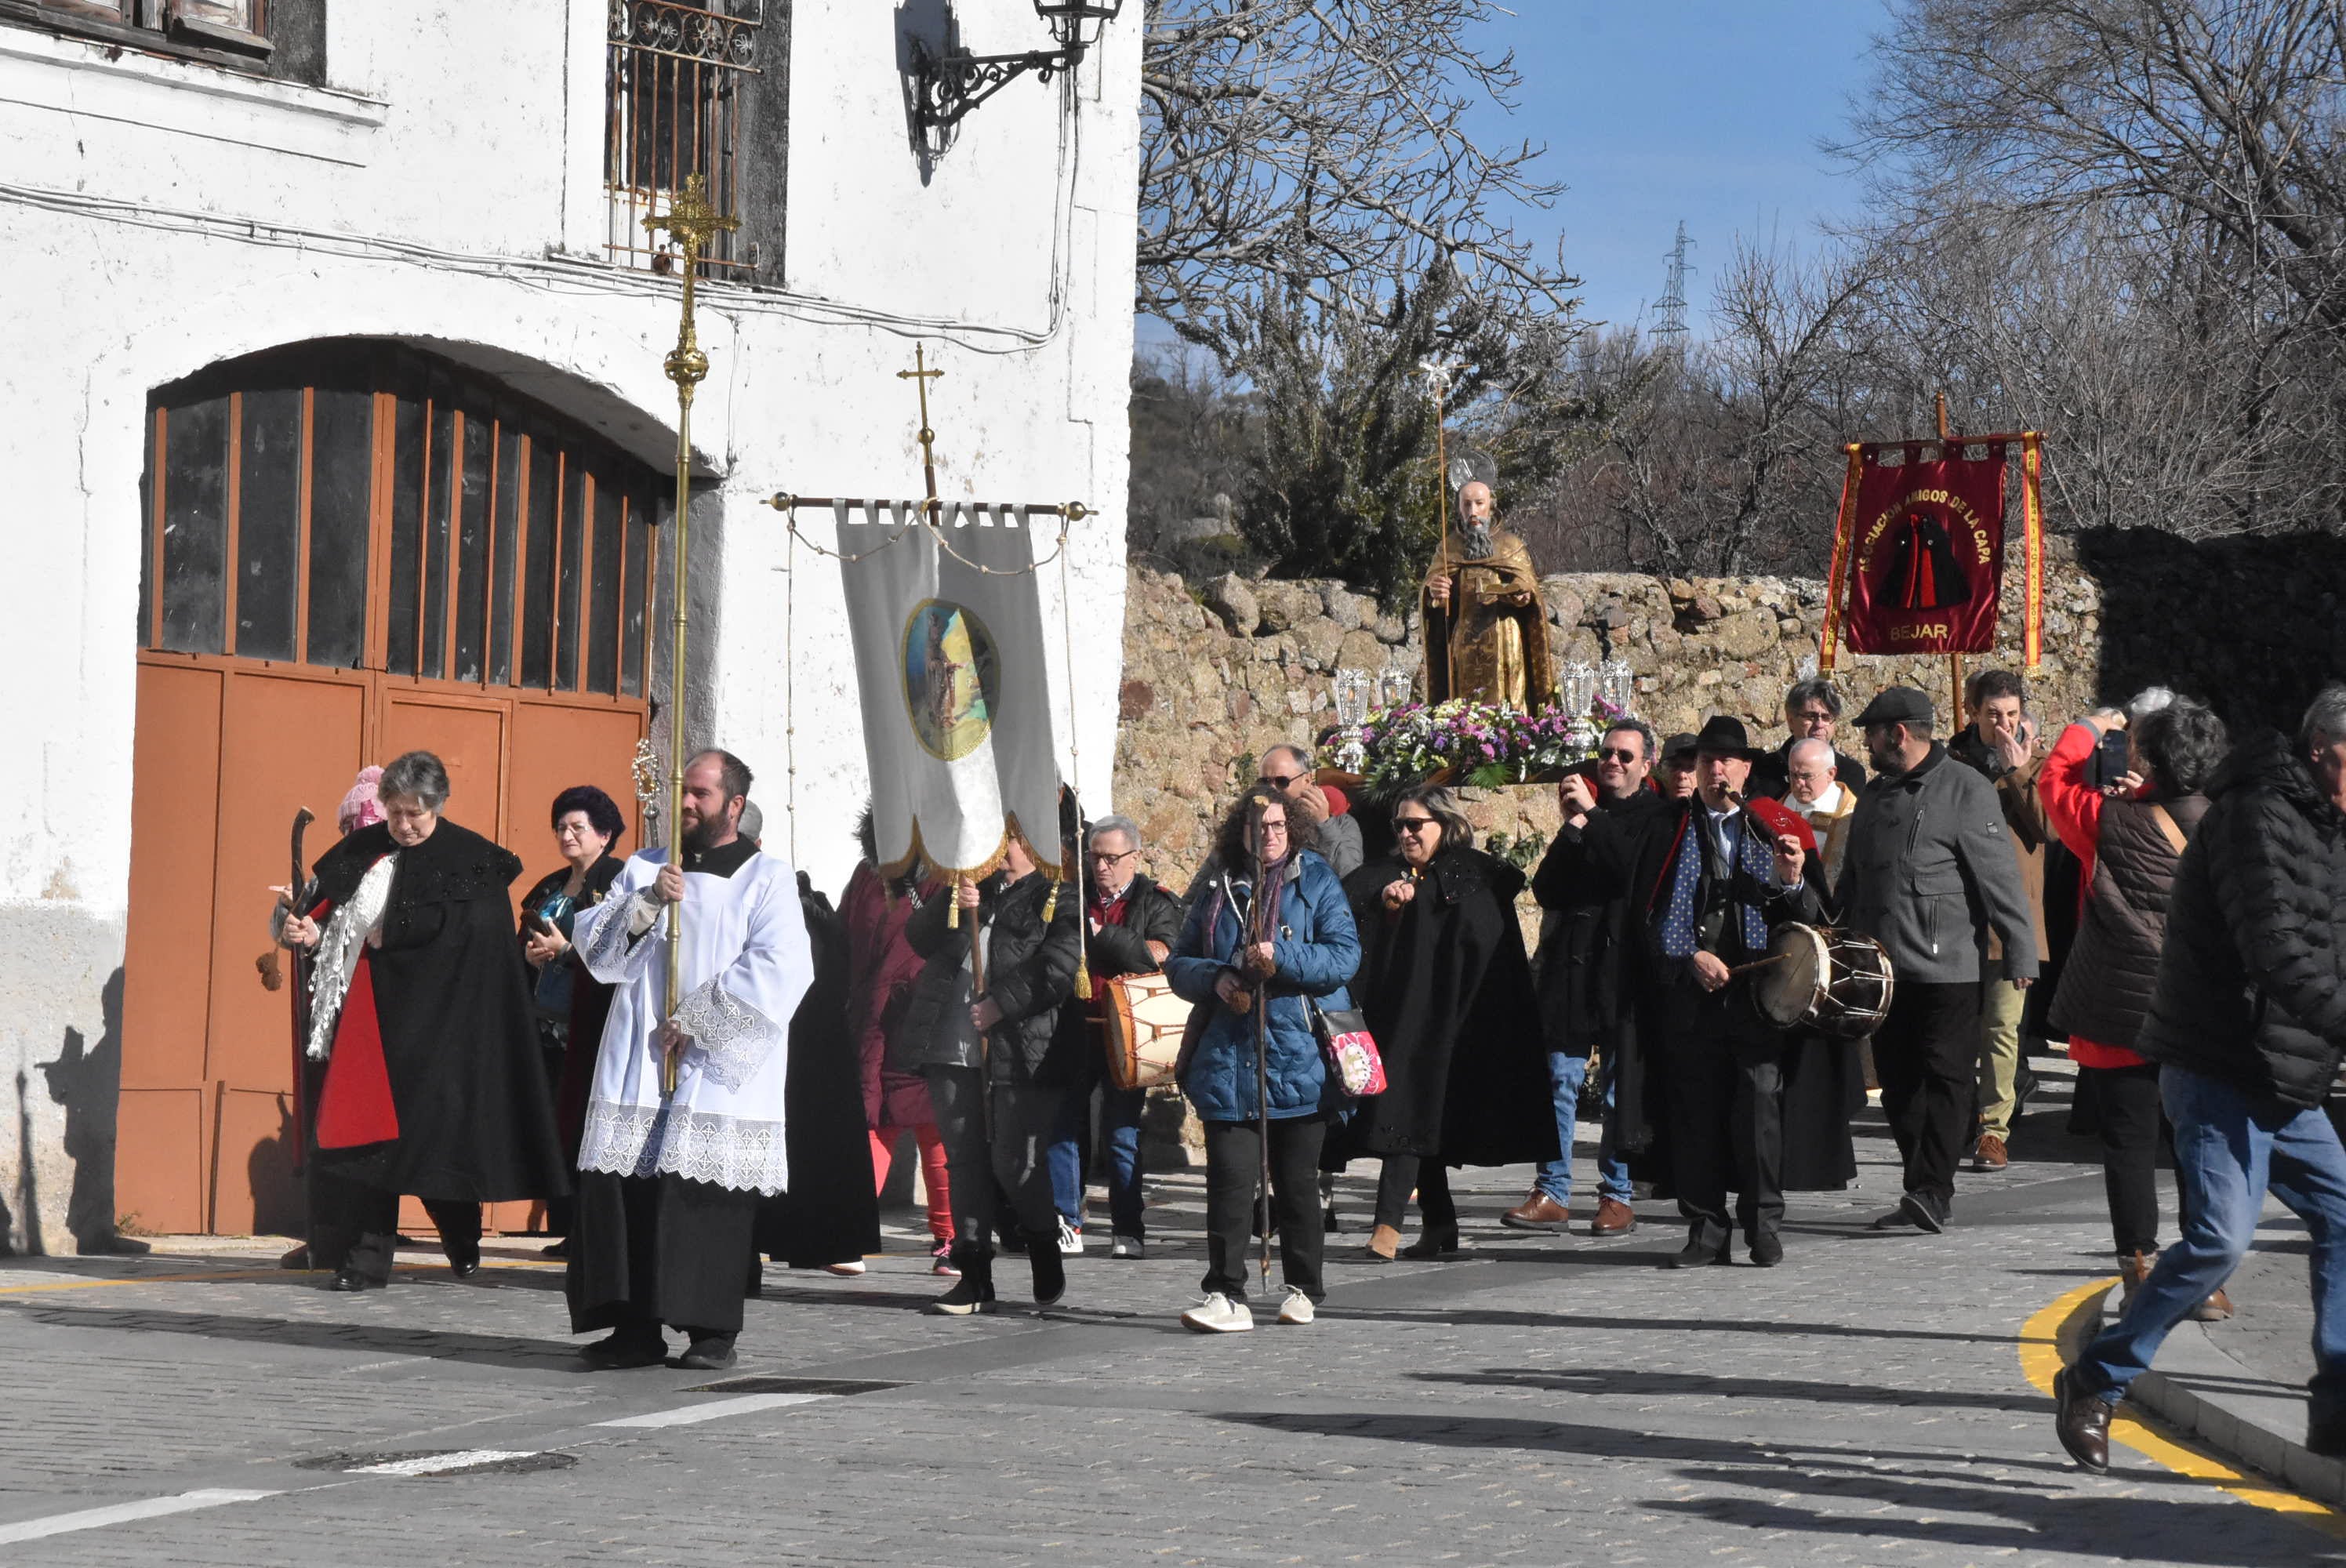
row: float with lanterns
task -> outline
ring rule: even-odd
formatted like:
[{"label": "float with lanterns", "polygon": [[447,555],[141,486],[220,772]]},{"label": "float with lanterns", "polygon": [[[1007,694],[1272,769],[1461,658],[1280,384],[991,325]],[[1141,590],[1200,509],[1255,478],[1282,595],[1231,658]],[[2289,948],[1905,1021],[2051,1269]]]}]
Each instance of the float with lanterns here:
[{"label": "float with lanterns", "polygon": [[1320,738],[1322,779],[1380,800],[1419,784],[1499,788],[1551,785],[1592,759],[1606,726],[1631,713],[1635,674],[1625,660],[1611,657],[1596,665],[1574,660],[1560,667],[1555,698],[1534,712],[1460,698],[1433,706],[1413,700],[1407,672],[1340,669],[1332,685],[1337,720]]}]

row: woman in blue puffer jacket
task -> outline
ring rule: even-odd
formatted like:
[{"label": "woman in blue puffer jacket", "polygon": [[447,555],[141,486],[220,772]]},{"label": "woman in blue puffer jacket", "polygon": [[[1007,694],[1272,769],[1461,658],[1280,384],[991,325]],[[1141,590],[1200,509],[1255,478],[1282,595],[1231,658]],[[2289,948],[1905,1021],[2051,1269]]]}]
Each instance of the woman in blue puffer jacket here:
[{"label": "woman in blue puffer jacket", "polygon": [[[1215,881],[1195,893],[1192,912],[1165,971],[1175,992],[1198,1006],[1178,1078],[1205,1125],[1208,1178],[1209,1263],[1202,1303],[1182,1315],[1185,1325],[1200,1332],[1232,1332],[1253,1327],[1245,1296],[1250,1216],[1260,1194],[1261,1141],[1266,1125],[1286,1297],[1278,1315],[1280,1323],[1308,1324],[1325,1292],[1321,1279],[1324,1235],[1319,1208],[1317,1169],[1336,1091],[1327,1077],[1306,998],[1335,1009],[1351,1006],[1346,987],[1359,965],[1362,948],[1339,879],[1314,850],[1313,824],[1290,819],[1283,800],[1257,789],[1234,808],[1219,834]],[[1270,904],[1261,915],[1272,940],[1248,945],[1245,939],[1255,911],[1258,850]],[[1268,1116],[1257,1093],[1256,1008],[1266,1008]],[[1242,992],[1252,995],[1244,1012],[1234,1003]]]}]

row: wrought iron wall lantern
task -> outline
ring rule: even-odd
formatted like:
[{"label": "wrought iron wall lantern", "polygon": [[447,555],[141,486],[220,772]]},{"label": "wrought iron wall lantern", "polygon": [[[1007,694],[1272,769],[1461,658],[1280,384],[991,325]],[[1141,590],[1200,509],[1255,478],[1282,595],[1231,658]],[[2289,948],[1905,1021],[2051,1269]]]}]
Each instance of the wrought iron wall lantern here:
[{"label": "wrought iron wall lantern", "polygon": [[1107,24],[1118,16],[1125,0],[1033,0],[1036,15],[1050,26],[1057,48],[994,56],[974,56],[959,49],[939,56],[919,40],[912,40],[912,70],[915,86],[915,116],[924,132],[949,128],[1017,76],[1032,71],[1046,84],[1060,72],[1072,72],[1098,41]]}]

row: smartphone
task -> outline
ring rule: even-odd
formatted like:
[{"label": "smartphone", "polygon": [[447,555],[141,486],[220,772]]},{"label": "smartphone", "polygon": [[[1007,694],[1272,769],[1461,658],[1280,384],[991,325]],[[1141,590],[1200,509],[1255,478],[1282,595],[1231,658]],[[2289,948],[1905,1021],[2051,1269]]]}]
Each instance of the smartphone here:
[{"label": "smartphone", "polygon": [[540,936],[554,936],[558,934],[558,929],[540,911],[531,911],[528,917],[528,923],[532,931]]},{"label": "smartphone", "polygon": [[2120,782],[2129,771],[2129,740],[2126,730],[2114,728],[2102,734],[2096,748],[2095,785],[2101,787],[2112,786]]}]

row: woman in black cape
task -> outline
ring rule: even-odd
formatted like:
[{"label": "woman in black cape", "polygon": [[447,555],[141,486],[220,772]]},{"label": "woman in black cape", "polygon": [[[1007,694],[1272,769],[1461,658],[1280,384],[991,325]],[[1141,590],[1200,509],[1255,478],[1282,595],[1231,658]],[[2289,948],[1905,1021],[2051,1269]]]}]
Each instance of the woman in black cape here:
[{"label": "woman in black cape", "polygon": [[1364,864],[1344,881],[1364,953],[1353,993],[1379,1045],[1388,1079],[1385,1093],[1361,1103],[1340,1139],[1341,1156],[1384,1156],[1369,1259],[1392,1259],[1410,1190],[1417,1189],[1425,1227],[1420,1239],[1398,1255],[1431,1258],[1457,1249],[1460,1236],[1444,1166],[1515,1165],[1554,1158],[1558,1146],[1542,1029],[1515,901],[1526,881],[1519,869],[1473,848],[1473,831],[1447,790],[1420,786],[1402,793],[1392,807],[1396,849]]}]

